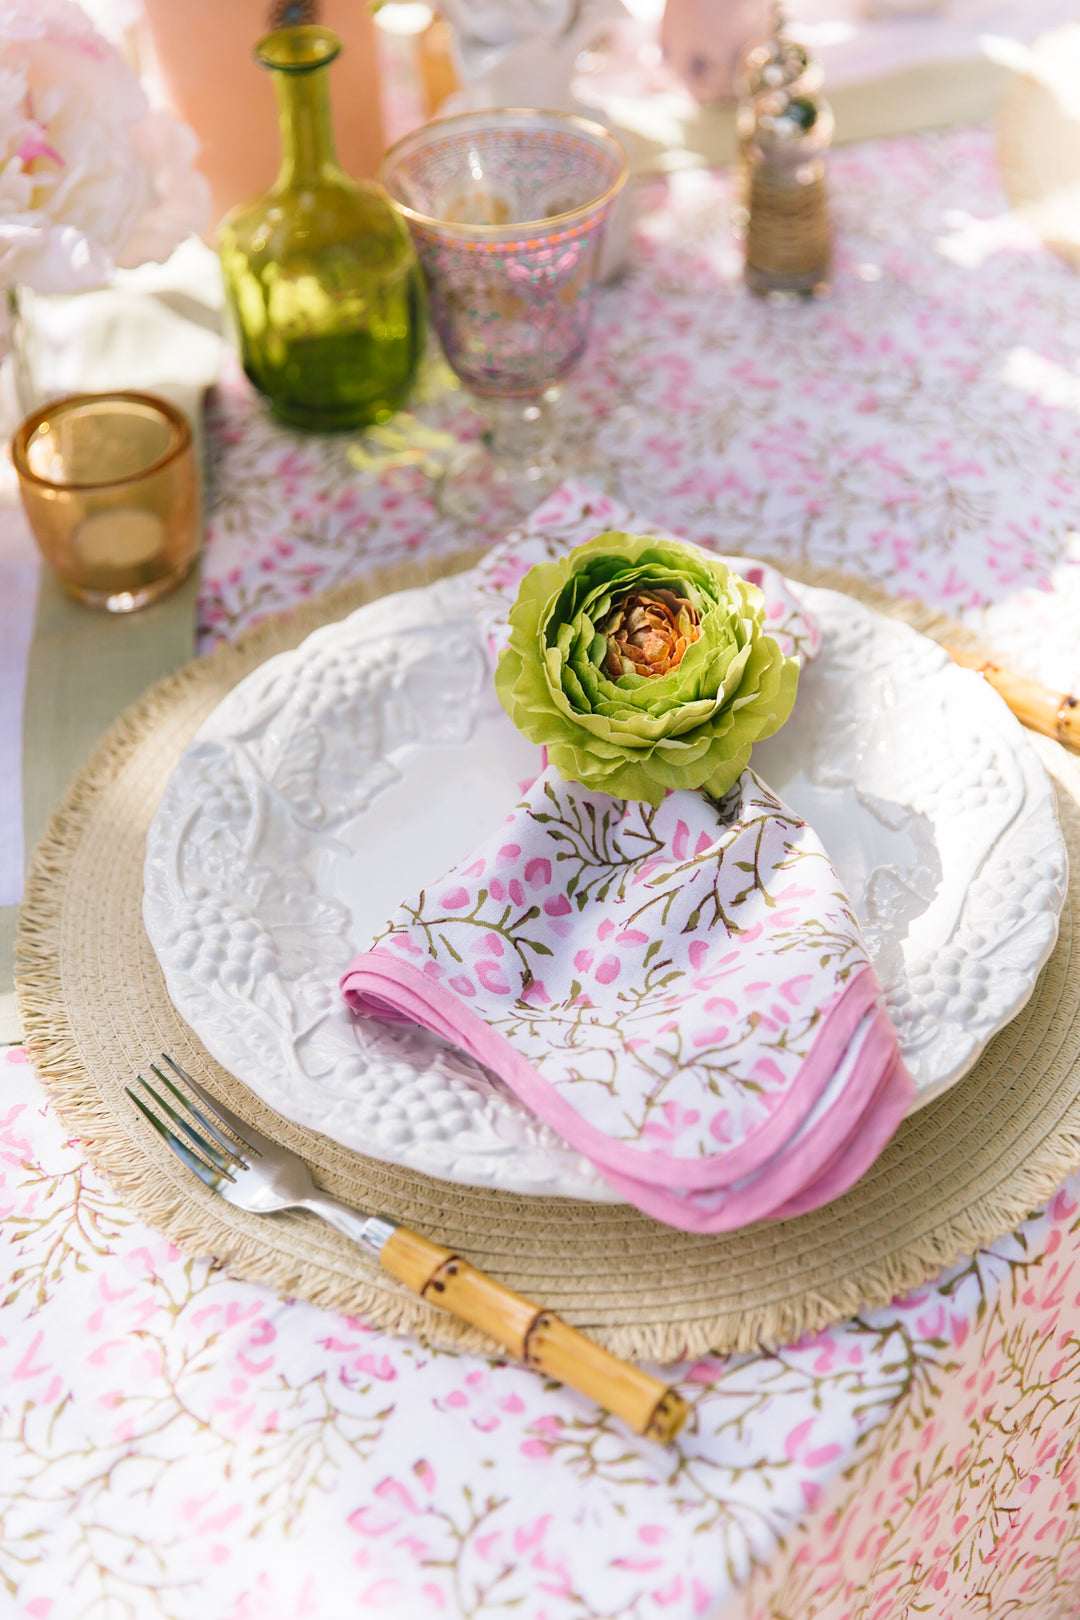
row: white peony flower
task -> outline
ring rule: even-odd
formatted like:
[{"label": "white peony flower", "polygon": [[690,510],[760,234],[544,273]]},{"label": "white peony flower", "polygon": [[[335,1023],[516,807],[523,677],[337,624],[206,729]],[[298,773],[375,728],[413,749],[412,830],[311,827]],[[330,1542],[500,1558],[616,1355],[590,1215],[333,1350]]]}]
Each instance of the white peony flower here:
[{"label": "white peony flower", "polygon": [[43,293],[71,292],[107,282],[114,268],[163,260],[184,237],[208,223],[211,197],[206,180],[191,167],[199,145],[192,131],[166,111],[152,111],[134,72],[72,0],[0,0],[0,287],[23,285]]}]

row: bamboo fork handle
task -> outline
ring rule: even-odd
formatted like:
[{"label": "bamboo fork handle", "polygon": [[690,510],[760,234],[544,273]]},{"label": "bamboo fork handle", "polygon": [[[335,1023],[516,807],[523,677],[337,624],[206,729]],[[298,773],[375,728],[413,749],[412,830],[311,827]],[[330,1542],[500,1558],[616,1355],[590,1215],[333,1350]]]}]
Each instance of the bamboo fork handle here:
[{"label": "bamboo fork handle", "polygon": [[979,655],[947,646],[947,651],[954,662],[979,674],[998,692],[1010,709],[1023,724],[1057,740],[1072,751],[1080,752],[1080,700],[1075,695],[1056,693],[1035,681],[1019,675]]},{"label": "bamboo fork handle", "polygon": [[627,1423],[636,1432],[664,1444],[672,1440],[688,1414],[688,1404],[672,1389],[604,1349],[548,1311],[508,1289],[449,1250],[404,1227],[397,1227],[383,1245],[379,1256],[383,1267],[425,1300],[475,1325],[508,1349],[525,1364],[581,1391]]}]

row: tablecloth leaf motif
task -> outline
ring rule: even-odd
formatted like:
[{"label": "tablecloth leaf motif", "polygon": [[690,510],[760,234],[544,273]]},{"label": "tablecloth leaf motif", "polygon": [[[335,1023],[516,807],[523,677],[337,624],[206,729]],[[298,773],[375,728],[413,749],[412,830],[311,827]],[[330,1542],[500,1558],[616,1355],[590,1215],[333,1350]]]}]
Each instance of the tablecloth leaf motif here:
[{"label": "tablecloth leaf motif", "polygon": [[1047,1228],[1033,1248],[1030,1264],[1013,1264],[990,1308],[972,1323],[939,1293],[927,1296],[920,1321],[938,1343],[951,1341],[949,1383],[957,1398],[945,1402],[933,1387],[919,1400],[913,1387],[884,1425],[872,1464],[865,1460],[791,1540],[779,1569],[759,1573],[746,1595],[725,1610],[725,1620],[766,1620],[778,1614],[798,1614],[801,1620],[839,1620],[854,1613],[960,1615],[976,1600],[986,1615],[1015,1614],[1045,1620],[1072,1620],[1080,1576],[1080,1334],[1075,1326],[1077,1249],[1080,1244],[1080,1180],[1074,1176],[1050,1203]]}]

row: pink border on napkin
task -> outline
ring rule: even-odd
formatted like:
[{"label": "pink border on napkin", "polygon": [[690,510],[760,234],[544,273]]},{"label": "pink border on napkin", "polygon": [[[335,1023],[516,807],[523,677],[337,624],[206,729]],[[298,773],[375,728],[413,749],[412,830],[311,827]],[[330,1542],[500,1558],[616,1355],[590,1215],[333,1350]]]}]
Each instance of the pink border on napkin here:
[{"label": "pink border on napkin", "polygon": [[[756,1131],[722,1156],[705,1162],[681,1160],[654,1149],[640,1149],[613,1140],[585,1120],[506,1038],[443,986],[383,948],[359,954],[342,977],[341,989],[350,1007],[359,1014],[395,1023],[414,1023],[462,1048],[502,1078],[530,1109],[601,1169],[669,1190],[714,1191],[753,1174],[775,1156],[777,1141],[789,1141],[811,1112],[844,1055],[859,1024],[881,994],[874,970],[866,965],[844,987],[827,1012],[811,1050],[781,1102]],[[865,1042],[849,1084],[860,1115],[882,1082],[882,1041]]]},{"label": "pink border on napkin", "polygon": [[743,1227],[760,1220],[785,1218],[814,1209],[840,1195],[873,1163],[906,1113],[914,1088],[898,1053],[891,1024],[885,1009],[878,1007],[861,1045],[852,1075],[839,1101],[776,1153],[774,1162],[729,1188],[719,1188],[714,1199],[705,1194],[688,1198],[596,1166],[607,1180],[645,1213],[690,1232],[715,1233]]}]

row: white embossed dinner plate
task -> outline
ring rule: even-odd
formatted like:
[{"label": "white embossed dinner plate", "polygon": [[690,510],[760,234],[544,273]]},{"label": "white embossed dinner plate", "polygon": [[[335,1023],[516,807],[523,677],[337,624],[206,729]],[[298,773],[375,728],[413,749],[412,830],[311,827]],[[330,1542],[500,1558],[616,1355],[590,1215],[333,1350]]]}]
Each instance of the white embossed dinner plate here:
[{"label": "white embossed dinner plate", "polygon": [[[439,877],[509,811],[539,758],[498,706],[475,622],[473,577],[461,575],[370,604],[261,666],[223,701],[182,755],[150,830],[145,871],[144,918],[172,1000],[215,1058],[282,1114],[361,1152],[452,1181],[607,1201],[617,1196],[585,1161],[479,1065],[422,1031],[355,1022],[338,998],[338,976],[406,894]],[[861,920],[921,1105],[962,1077],[988,1041],[1024,1004],[1054,943],[1067,877],[1050,782],[1021,728],[981,679],[952,665],[933,642],[837,593],[799,586],[824,631],[822,652],[803,674],[794,715],[779,735],[754,749],[753,767],[821,835]]]}]

